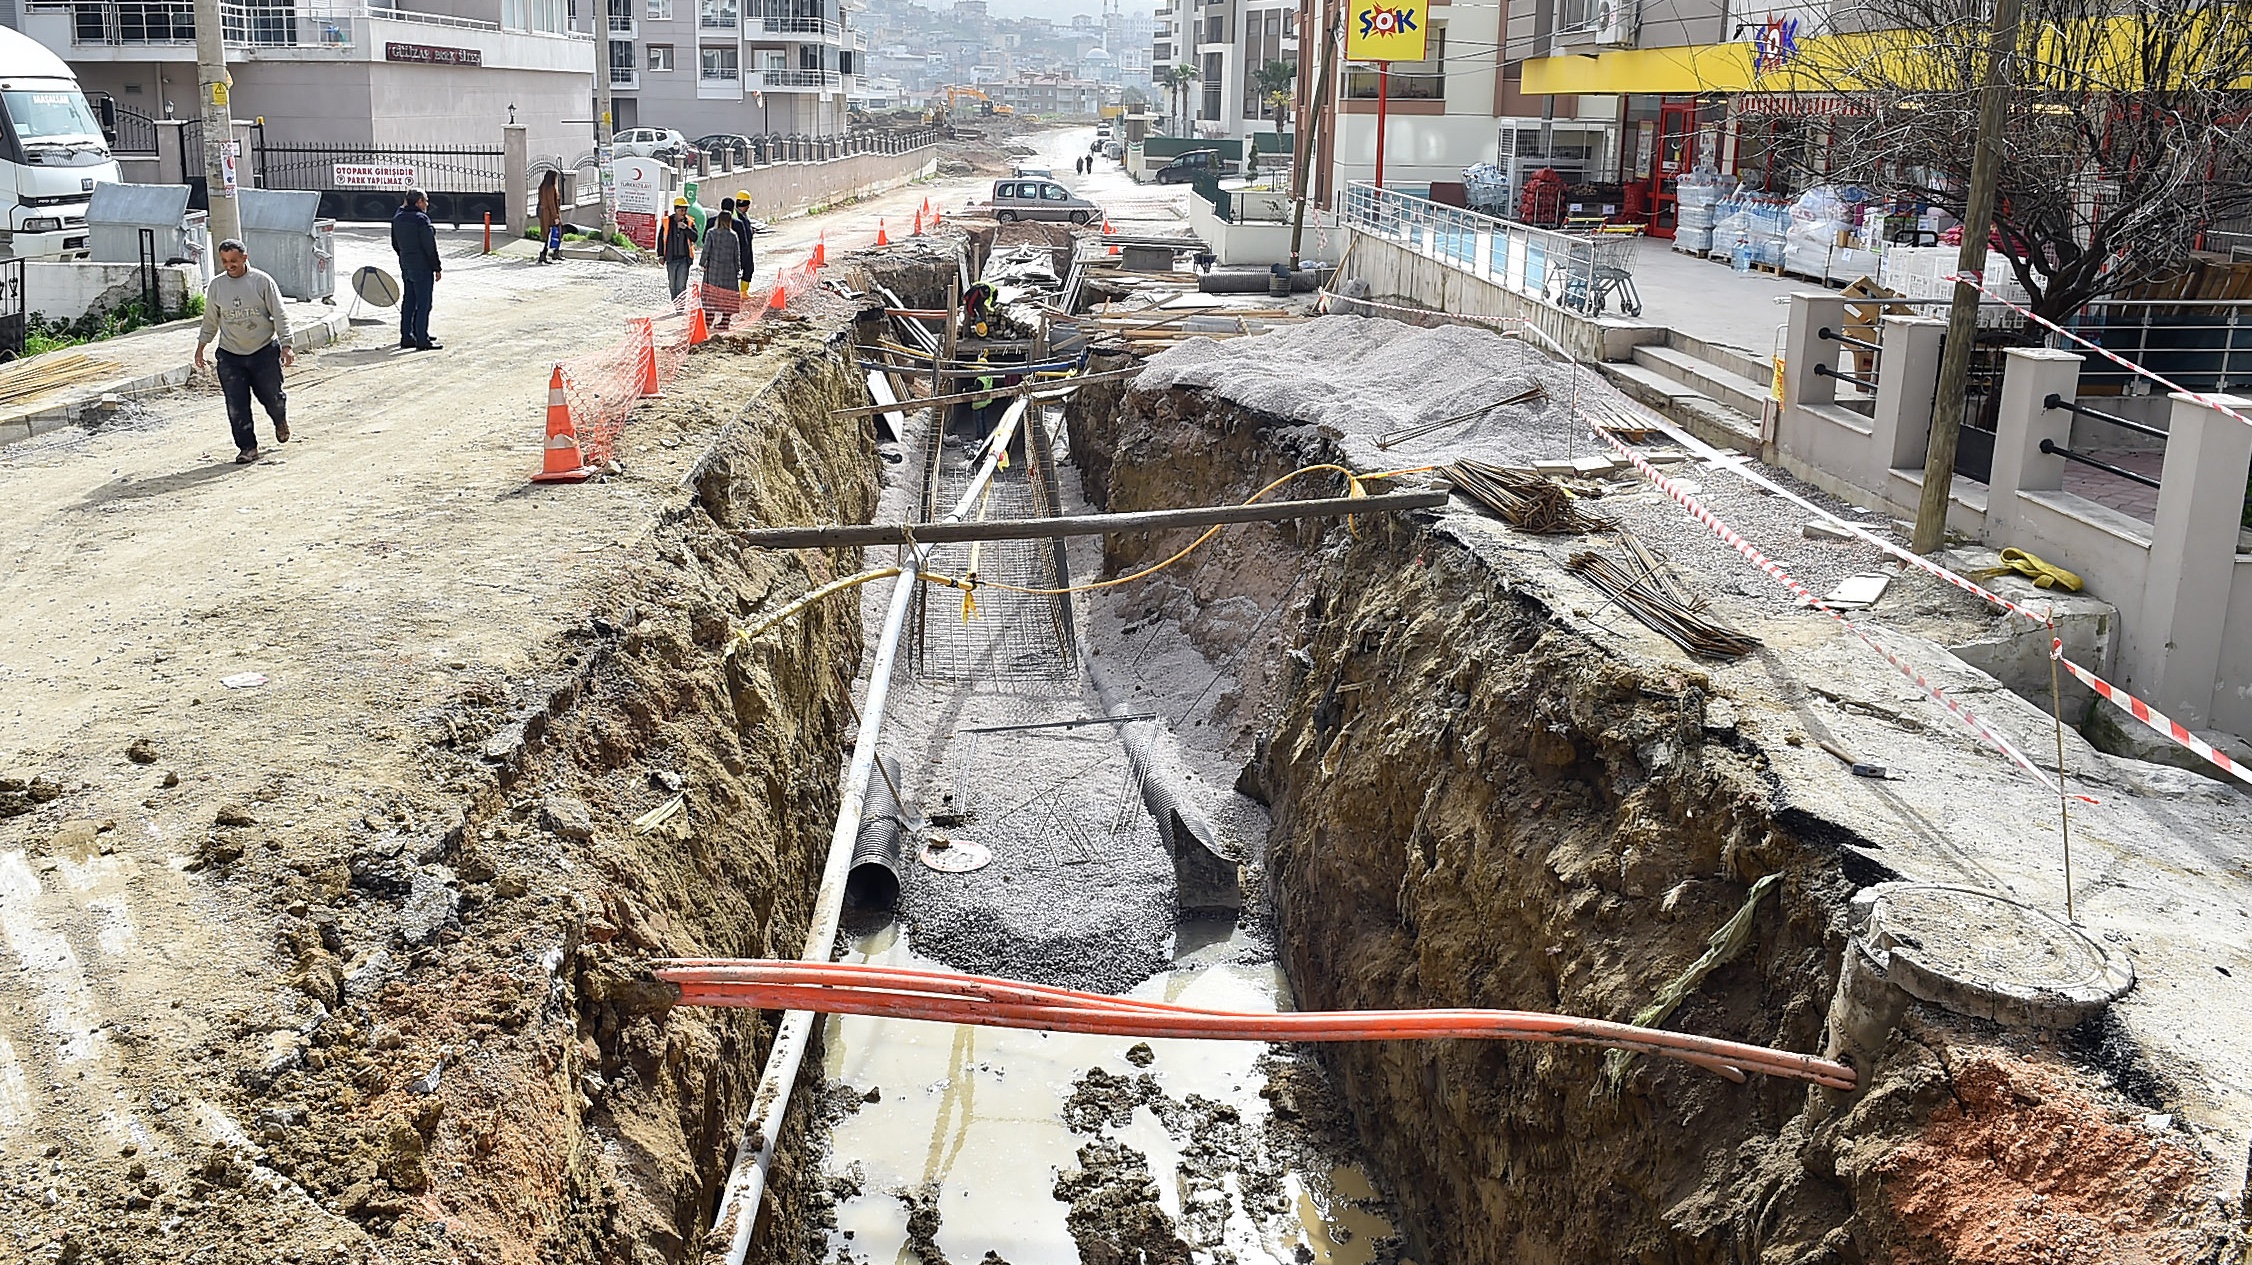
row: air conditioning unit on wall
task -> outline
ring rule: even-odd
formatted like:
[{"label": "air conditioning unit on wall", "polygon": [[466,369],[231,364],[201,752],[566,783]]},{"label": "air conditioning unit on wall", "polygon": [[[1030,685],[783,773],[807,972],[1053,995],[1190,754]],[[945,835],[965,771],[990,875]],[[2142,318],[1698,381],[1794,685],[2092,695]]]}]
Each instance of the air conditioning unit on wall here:
[{"label": "air conditioning unit on wall", "polygon": [[1638,6],[1637,0],[1595,0],[1591,34],[1593,43],[1599,46],[1616,47],[1632,47],[1635,41]]}]

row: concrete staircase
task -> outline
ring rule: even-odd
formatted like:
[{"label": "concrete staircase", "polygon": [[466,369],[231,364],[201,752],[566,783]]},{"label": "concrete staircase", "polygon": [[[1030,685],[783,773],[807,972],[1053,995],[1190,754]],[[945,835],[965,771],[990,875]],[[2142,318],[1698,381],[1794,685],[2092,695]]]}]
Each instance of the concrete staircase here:
[{"label": "concrete staircase", "polygon": [[1635,346],[1631,362],[1603,362],[1596,367],[1625,394],[1678,423],[1705,442],[1757,454],[1760,449],[1760,420],[1770,389],[1772,371],[1764,356],[1754,351],[1703,340],[1669,329],[1665,343]]}]

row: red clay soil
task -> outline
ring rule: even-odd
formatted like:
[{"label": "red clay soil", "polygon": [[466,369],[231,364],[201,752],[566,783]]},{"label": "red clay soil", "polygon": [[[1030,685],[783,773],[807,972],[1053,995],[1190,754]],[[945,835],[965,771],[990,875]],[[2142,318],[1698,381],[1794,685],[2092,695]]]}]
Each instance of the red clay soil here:
[{"label": "red clay soil", "polygon": [[1898,1245],[1897,1265],[2024,1265],[2107,1261],[2131,1265],[2192,1260],[2201,1239],[2173,1232],[2177,1212],[2196,1201],[2206,1163],[2180,1134],[2154,1132],[2137,1121],[2131,1123],[2050,1068],[1983,1057],[1954,1071],[1954,1101],[1935,1110],[1922,1133],[1883,1162],[1880,1170],[1894,1217],[1916,1236]]}]

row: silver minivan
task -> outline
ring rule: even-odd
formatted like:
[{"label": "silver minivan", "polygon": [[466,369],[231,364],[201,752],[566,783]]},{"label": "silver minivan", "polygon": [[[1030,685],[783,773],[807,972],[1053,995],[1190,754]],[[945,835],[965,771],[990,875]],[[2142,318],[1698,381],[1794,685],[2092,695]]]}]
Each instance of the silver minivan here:
[{"label": "silver minivan", "polygon": [[993,216],[1000,221],[1039,220],[1086,224],[1100,218],[1100,210],[1094,203],[1078,197],[1053,180],[1033,178],[1012,178],[995,181],[992,199]]}]

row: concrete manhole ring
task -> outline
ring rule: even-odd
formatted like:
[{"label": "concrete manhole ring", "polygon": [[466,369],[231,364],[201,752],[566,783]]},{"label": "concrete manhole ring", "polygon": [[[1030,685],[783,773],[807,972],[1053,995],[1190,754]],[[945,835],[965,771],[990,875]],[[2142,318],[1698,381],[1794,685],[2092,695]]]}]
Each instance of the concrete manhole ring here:
[{"label": "concrete manhole ring", "polygon": [[2095,1015],[2134,985],[2134,971],[2128,959],[2046,912],[2014,900],[1959,886],[1902,882],[1876,885],[1854,896],[1860,942],[1888,980],[1914,996],[1958,1013],[2005,1023],[2055,1029],[2071,1027]]},{"label": "concrete manhole ring", "polygon": [[937,837],[925,844],[918,857],[927,868],[944,873],[965,873],[981,869],[992,861],[991,849],[978,843]]}]

